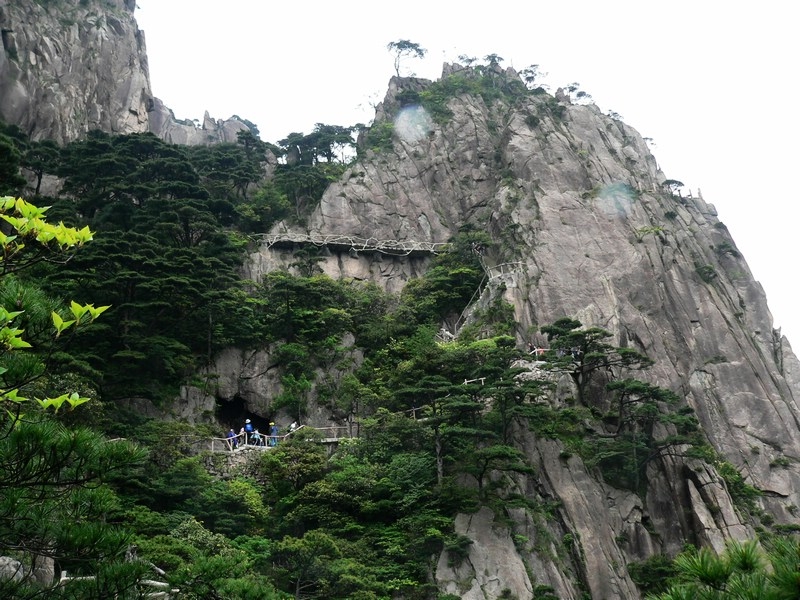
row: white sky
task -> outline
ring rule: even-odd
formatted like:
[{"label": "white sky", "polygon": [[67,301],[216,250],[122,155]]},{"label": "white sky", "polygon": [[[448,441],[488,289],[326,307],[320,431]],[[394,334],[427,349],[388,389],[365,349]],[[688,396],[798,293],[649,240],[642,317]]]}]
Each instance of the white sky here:
[{"label": "white sky", "polygon": [[316,123],[343,125],[371,122],[374,112],[371,106],[382,99],[394,70],[388,42],[408,39],[429,50],[425,61],[406,60],[404,73],[436,80],[444,62],[454,62],[461,53],[481,59],[490,53],[504,57],[503,65],[520,69],[538,63],[552,90],[577,81],[603,111],[614,110],[645,137],[653,138],[652,150],[667,178],[680,180],[715,206],[758,281],[764,286],[775,322],[800,352],[800,314],[794,304],[800,294],[795,265],[800,195],[792,173],[798,168],[800,129],[796,100],[800,46],[794,2],[787,0],[762,0],[758,3],[715,0],[493,0],[482,4],[444,0],[379,2],[360,0],[263,2],[255,0],[139,0],[135,16],[146,37],[153,94],[174,110],[176,118],[201,119],[206,110],[215,120],[237,115],[258,125],[263,141],[277,142],[291,132],[310,133]]}]

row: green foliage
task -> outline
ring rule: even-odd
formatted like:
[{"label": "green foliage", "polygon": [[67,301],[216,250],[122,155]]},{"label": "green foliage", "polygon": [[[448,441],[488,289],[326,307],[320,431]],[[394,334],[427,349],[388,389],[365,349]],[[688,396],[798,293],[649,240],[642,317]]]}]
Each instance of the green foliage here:
[{"label": "green foliage", "polygon": [[27,269],[40,262],[53,259],[59,253],[70,253],[92,240],[93,234],[87,226],[81,229],[51,224],[46,219],[47,207],[40,208],[20,198],[7,196],[0,198],[0,217],[5,223],[4,231],[0,232],[0,246],[3,252],[1,276]]},{"label": "green foliage", "polygon": [[541,120],[538,116],[530,114],[525,117],[525,122],[531,129],[535,129],[540,124]]},{"label": "green foliage", "polygon": [[762,494],[760,490],[746,483],[740,472],[730,463],[719,459],[714,465],[717,471],[724,481],[729,494],[736,505],[751,512],[755,506],[755,502]]},{"label": "green foliage", "polygon": [[453,113],[447,106],[450,99],[455,98],[463,94],[479,94],[481,89],[479,80],[459,74],[452,74],[433,83],[424,90],[419,96],[422,103],[434,121],[440,124],[444,124],[451,118]]},{"label": "green foliage", "polygon": [[302,538],[286,537],[276,545],[273,557],[276,566],[274,570],[275,575],[279,582],[283,581],[286,587],[295,591],[296,597],[308,595],[313,592],[315,596],[325,590],[331,561],[340,556],[340,552],[334,540],[323,531],[308,531]]},{"label": "green foliage", "polygon": [[547,368],[553,370],[570,374],[578,389],[579,401],[586,404],[587,394],[593,375],[601,370],[620,369],[643,369],[652,365],[652,360],[631,348],[613,347],[605,341],[612,336],[609,332],[597,327],[581,329],[582,324],[578,321],[570,318],[562,318],[551,325],[542,327],[541,332],[547,335],[550,345],[546,358],[548,362]]},{"label": "green foliage", "polygon": [[737,258],[741,256],[731,242],[724,241],[713,248],[716,254],[720,257],[727,255]]},{"label": "green foliage", "polygon": [[[104,483],[125,472],[142,459],[142,454],[127,442],[109,441],[88,430],[71,430],[46,418],[14,422],[4,417],[0,422],[0,487],[5,491],[0,497],[0,554],[7,555],[12,552],[29,565],[40,555],[54,556],[60,561],[61,567],[78,573],[120,560],[129,541],[129,535],[123,530],[109,523],[108,516],[116,510],[118,503],[116,496]],[[0,590],[4,589],[5,582],[0,582]],[[25,597],[11,594],[3,597]]]},{"label": "green foliage", "polygon": [[663,227],[659,226],[646,226],[640,228],[636,230],[636,238],[638,242],[642,242],[645,236],[650,235],[659,236],[663,231]]},{"label": "green foliage", "polygon": [[563,120],[566,114],[566,106],[562,104],[554,97],[549,95],[544,97],[544,101],[539,106],[540,114],[546,114],[558,121]]},{"label": "green foliage", "polygon": [[420,95],[418,91],[409,89],[403,89],[398,92],[396,96],[396,100],[401,108],[406,106],[420,104]]},{"label": "green foliage", "polygon": [[[192,209],[181,216],[155,199],[139,210],[143,233],[128,231],[100,234],[93,244],[67,264],[42,270],[48,292],[67,297],[89,296],[113,307],[103,317],[103,326],[93,327],[73,345],[73,355],[93,370],[104,374],[104,390],[108,397],[133,393],[156,399],[166,395],[202,361],[207,360],[212,353],[238,339],[244,341],[254,334],[249,321],[252,307],[244,303],[237,290],[240,283],[232,267],[238,263],[241,250],[234,245],[231,238],[214,229],[207,217]],[[151,224],[146,221],[157,216],[162,220]]]},{"label": "green foliage", "polygon": [[27,181],[19,174],[19,169],[23,160],[23,155],[18,141],[4,132],[5,127],[0,127],[0,196],[8,194],[18,194]]},{"label": "green foliage", "polygon": [[672,179],[668,179],[662,182],[662,186],[669,191],[671,195],[675,195],[676,193],[680,194],[679,190],[684,187],[683,182],[676,180]]},{"label": "green foliage", "polygon": [[387,152],[392,150],[394,145],[394,125],[392,121],[382,121],[374,124],[368,129],[365,140],[365,144],[367,148],[380,152],[385,151]]},{"label": "green foliage", "polygon": [[[0,400],[0,487],[0,555],[14,555],[30,568],[45,556],[55,559],[62,568],[73,572],[88,569],[98,575],[92,592],[79,595],[85,598],[103,597],[105,591],[131,588],[142,570],[119,565],[130,535],[109,522],[109,518],[119,507],[119,499],[107,484],[140,462],[144,454],[124,440],[111,441],[85,428],[68,428],[46,412],[50,407],[58,411],[65,403],[73,409],[89,400],[76,392],[36,397],[37,403],[27,403],[23,393],[53,389],[40,383],[59,337],[68,337],[106,310],[73,302],[66,310],[34,286],[24,284],[9,273],[21,275],[35,263],[65,255],[93,238],[88,228],[80,230],[46,222],[45,209],[11,197],[0,198],[0,215],[5,223],[0,239],[4,252],[0,280]],[[12,598],[36,597],[40,592],[24,581],[0,580],[0,596]],[[72,594],[81,584],[66,584],[64,594]],[[106,580],[109,573],[114,573],[113,581]]]},{"label": "green foliage", "polygon": [[775,539],[762,549],[755,540],[744,542],[730,541],[721,556],[708,549],[691,549],[676,557],[674,564],[678,571],[677,576],[670,581],[669,588],[661,594],[647,596],[652,600],[674,600],[690,598],[712,598],[722,600],[745,598],[768,598],[783,599],[796,598],[800,576],[797,559],[800,548],[797,539]]},{"label": "green foliage", "polygon": [[422,104],[436,123],[445,124],[452,116],[452,112],[448,106],[449,100],[464,95],[480,96],[487,105],[500,98],[505,98],[513,102],[526,96],[528,92],[524,84],[518,79],[507,79],[501,70],[496,69],[497,63],[501,58],[493,54],[486,57],[490,64],[465,70],[450,74],[430,84],[419,95]]},{"label": "green foliage", "polygon": [[395,55],[394,62],[395,71],[398,78],[400,75],[400,63],[402,58],[406,57],[410,57],[422,59],[426,55],[427,51],[418,44],[405,39],[402,39],[388,43],[386,48]]},{"label": "green foliage", "polygon": [[292,206],[285,193],[281,192],[274,182],[270,181],[261,185],[251,196],[248,200],[244,200],[236,204],[234,209],[239,227],[243,233],[259,233],[266,232],[276,222],[288,216],[291,212]]},{"label": "green foliage", "polygon": [[289,201],[295,207],[295,217],[301,222],[316,207],[330,183],[339,179],[346,169],[346,165],[338,163],[327,163],[284,165],[278,165],[274,177],[275,186]]},{"label": "green foliage", "polygon": [[[566,410],[556,411],[556,416],[547,416],[553,409],[537,407],[530,414],[531,425],[543,434],[562,439],[571,451],[579,453],[588,466],[597,468],[607,483],[639,493],[645,493],[647,464],[671,448],[703,446],[697,420],[689,407],[678,408],[679,397],[669,390],[632,378],[607,378],[614,368],[621,372],[647,368],[653,363],[650,359],[630,348],[613,347],[605,341],[611,334],[599,328],[580,329],[580,322],[570,318],[564,318],[540,329],[550,339],[550,348],[544,355],[546,369],[570,374],[577,387],[580,403],[596,410],[603,407],[601,434],[588,435],[584,432],[570,428],[570,420],[564,418]],[[594,380],[600,372],[606,382],[601,389]]]},{"label": "green foliage", "polygon": [[[552,344],[547,367],[574,378],[579,405],[559,409],[544,401],[551,384],[522,377],[512,309],[499,292],[459,330],[463,313],[483,289],[487,233],[466,227],[397,298],[365,283],[333,280],[320,274],[318,250],[296,252],[292,273],[270,272],[259,285],[237,277],[249,234],[267,231],[278,219],[305,219],[331,183],[341,177],[353,146],[352,129],[318,123],[311,134],[291,133],[278,147],[260,143],[254,130],[241,134],[237,143],[187,148],[170,145],[148,134],[112,136],[95,132],[62,150],[8,134],[15,152],[6,156],[12,169],[24,164],[38,179],[55,171],[65,180],[65,192],[49,210],[68,223],[89,222],[85,230],[46,226],[42,210],[5,198],[4,273],[25,272],[0,281],[0,319],[5,327],[0,368],[7,403],[29,410],[35,424],[12,428],[0,445],[3,460],[20,451],[57,483],[58,490],[12,485],[7,501],[33,507],[28,516],[0,506],[0,545],[27,531],[30,548],[58,539],[60,558],[74,572],[96,575],[104,597],[132,595],[141,572],[121,564],[121,552],[134,540],[144,561],[167,570],[170,583],[189,598],[434,598],[430,580],[432,561],[445,550],[454,565],[468,556],[472,540],[454,532],[454,515],[488,505],[497,511],[520,506],[552,519],[555,505],[535,506],[517,492],[518,475],[534,471],[515,441],[522,425],[562,443],[564,462],[578,454],[614,485],[640,490],[646,463],[666,448],[693,442],[697,421],[690,412],[674,409],[674,394],[624,376],[651,363],[640,352],[608,344],[610,333],[567,318],[543,329]],[[360,435],[328,454],[312,433],[291,437],[219,478],[220,457],[201,453],[210,429],[149,420],[121,411],[114,401],[123,398],[169,399],[223,348],[268,348],[282,385],[269,407],[303,421],[313,389],[334,418],[351,423]],[[480,96],[485,103],[524,101],[539,110],[527,118],[530,127],[565,107],[505,75],[493,53],[482,64],[397,98],[400,104],[421,102],[440,124],[449,118],[448,102],[464,94]],[[72,419],[82,419],[149,448],[149,460],[125,442],[108,442],[99,433],[64,425]],[[103,397],[102,411],[77,410],[41,418],[49,400],[69,406],[94,396]],[[366,135],[366,147],[386,151],[393,147],[393,124],[376,123]],[[48,264],[52,251],[70,253],[94,237],[94,241],[65,264]],[[264,179],[268,151],[280,157],[273,177]],[[460,331],[459,339],[443,343],[437,330]],[[77,598],[89,588],[78,582],[63,594]],[[17,404],[19,397],[46,398],[45,404]],[[646,582],[661,566],[648,564],[640,578]],[[14,471],[3,462],[0,475],[13,483]],[[733,495],[747,492],[728,474]],[[553,591],[538,585],[535,596],[550,597]],[[522,74],[532,87],[538,72]],[[65,308],[57,298],[77,298]],[[62,382],[74,387],[62,398]],[[52,465],[36,453],[49,452]]]},{"label": "green foliage", "polygon": [[700,277],[702,281],[709,284],[713,282],[717,278],[718,274],[713,266],[708,264],[703,264],[695,263],[695,269],[697,273]]},{"label": "green foliage", "polygon": [[[484,281],[484,273],[477,248],[486,247],[488,238],[484,233],[469,231],[462,231],[453,239],[450,251],[436,256],[423,277],[409,281],[401,295],[402,311],[409,311],[403,313],[402,319],[407,325],[432,325],[444,322],[455,323],[464,309],[471,301]],[[502,306],[497,306],[495,314],[490,316],[490,320],[507,319],[507,313],[502,313]],[[409,312],[414,319],[409,323]]]}]

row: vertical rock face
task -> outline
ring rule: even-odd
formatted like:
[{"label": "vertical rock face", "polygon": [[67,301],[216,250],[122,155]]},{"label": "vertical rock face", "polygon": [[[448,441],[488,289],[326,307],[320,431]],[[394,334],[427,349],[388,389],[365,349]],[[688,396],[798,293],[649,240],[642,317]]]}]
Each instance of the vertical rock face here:
[{"label": "vertical rock face", "polygon": [[134,18],[135,0],[90,0],[78,2],[43,2],[15,0],[0,0],[0,120],[19,126],[33,140],[53,139],[61,144],[81,138],[87,132],[95,129],[111,133],[125,134],[149,131],[170,143],[196,145],[237,141],[237,132],[251,129],[249,124],[235,117],[218,121],[206,114],[202,123],[178,119],[151,91],[144,32],[139,30]]},{"label": "vertical rock face", "polygon": [[[642,351],[657,362],[644,376],[651,383],[675,391],[694,410],[714,450],[743,475],[745,482],[764,491],[759,508],[777,524],[796,526],[800,495],[800,365],[787,340],[774,330],[765,297],[713,207],[700,198],[676,197],[662,186],[665,178],[638,132],[590,106],[572,105],[566,95],[525,92],[515,72],[493,71],[494,86],[483,94],[451,91],[446,103],[433,112],[411,100],[434,83],[394,77],[375,124],[394,133],[390,146],[364,141],[362,158],[328,189],[302,233],[280,223],[275,232],[434,243],[446,242],[466,223],[488,232],[494,242],[483,257],[492,277],[482,299],[500,295],[514,306],[519,343],[545,344],[537,329],[565,315],[612,332],[614,344]],[[515,436],[515,446],[523,448],[536,475],[515,476],[508,485],[527,502],[525,508],[507,508],[502,516],[486,510],[457,518],[458,533],[473,540],[464,557],[441,556],[434,574],[443,592],[466,598],[535,597],[551,592],[562,598],[636,598],[640,595],[625,566],[655,554],[676,552],[687,542],[721,548],[725,540],[754,535],[713,464],[668,455],[649,462],[646,488],[638,493],[612,488],[554,439],[542,439],[522,428]],[[115,133],[151,131],[172,142],[190,144],[230,141],[248,124],[236,119],[198,123],[180,121],[150,93],[144,38],[133,18],[134,0],[44,3],[0,0],[0,117],[37,139],[74,140],[93,128]],[[330,252],[322,265],[327,273],[374,280],[393,292],[425,269],[426,257]],[[279,384],[269,376],[269,356],[232,350],[218,358],[224,395],[255,399]],[[294,260],[284,247],[265,245],[252,259],[245,272],[252,280]],[[448,64],[444,75],[477,76],[475,71]]]},{"label": "vertical rock face", "polygon": [[234,143],[238,140],[237,135],[240,131],[250,131],[250,126],[235,116],[225,120],[217,120],[210,117],[206,111],[202,124],[198,121],[178,120],[170,109],[158,98],[154,98],[149,109],[149,131],[166,141],[174,144],[194,146],[205,145],[222,142],[227,143]]},{"label": "vertical rock face", "polygon": [[[453,94],[447,103],[448,117],[435,123],[420,105],[401,107],[401,101],[434,83],[394,78],[376,123],[393,123],[392,148],[363,148],[365,156],[328,190],[308,222],[308,233],[321,236],[335,234],[403,241],[445,242],[466,223],[490,233],[494,243],[484,256],[488,268],[497,270],[483,297],[500,294],[515,307],[519,343],[546,344],[537,329],[565,315],[612,332],[615,345],[633,348],[656,360],[643,379],[676,392],[693,408],[712,447],[752,485],[764,491],[759,507],[779,524],[796,525],[800,494],[800,366],[786,338],[775,332],[764,294],[712,205],[699,198],[677,196],[663,186],[666,179],[639,133],[591,105],[572,105],[566,96],[510,92],[487,100],[476,94]],[[536,584],[555,590],[559,597],[639,598],[625,565],[659,553],[675,554],[688,542],[721,549],[727,539],[754,537],[752,526],[738,510],[714,465],[669,455],[649,463],[647,490],[640,495],[611,488],[574,457],[567,459],[559,441],[539,439],[523,430],[517,441],[537,469],[537,478],[514,480],[520,494],[554,508],[545,520],[530,511],[508,511],[506,525],[494,525],[490,514],[466,515],[457,522],[460,533],[473,539],[466,559],[456,564],[444,555],[435,572],[443,592],[470,598],[497,598],[505,588],[520,598],[536,597]],[[250,276],[259,277],[259,267],[280,263],[275,250],[265,247],[253,257]],[[529,576],[507,574],[494,563],[513,564],[510,554],[522,559]],[[342,273],[343,256],[333,253],[322,266],[330,274]],[[547,531],[550,539],[569,540],[548,551]],[[445,73],[467,72],[457,66],[446,66]],[[359,270],[366,276],[375,269],[363,263]]]},{"label": "vertical rock face", "polygon": [[35,140],[53,139],[61,143],[81,137],[87,130],[98,129],[114,133],[127,133],[148,131],[147,112],[151,97],[144,35],[137,28],[133,15],[136,0],[93,0],[88,2],[44,3],[0,0],[0,29],[3,47],[0,57],[0,118],[19,127]]}]

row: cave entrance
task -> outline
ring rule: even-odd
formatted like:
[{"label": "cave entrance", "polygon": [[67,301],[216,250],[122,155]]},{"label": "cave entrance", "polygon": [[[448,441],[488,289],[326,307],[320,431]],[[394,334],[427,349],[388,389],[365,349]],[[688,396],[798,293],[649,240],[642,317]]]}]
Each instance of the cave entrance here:
[{"label": "cave entrance", "polygon": [[226,432],[232,428],[237,434],[245,424],[246,419],[251,419],[254,429],[258,429],[260,433],[265,433],[269,431],[269,420],[248,411],[244,399],[237,395],[232,400],[226,400],[216,399],[216,415],[218,420]]}]

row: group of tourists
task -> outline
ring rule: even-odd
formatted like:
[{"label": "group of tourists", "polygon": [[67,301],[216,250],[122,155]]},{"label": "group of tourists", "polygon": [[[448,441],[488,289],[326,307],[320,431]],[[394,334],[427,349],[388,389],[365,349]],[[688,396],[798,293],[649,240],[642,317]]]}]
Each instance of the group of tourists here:
[{"label": "group of tourists", "polygon": [[[579,347],[573,347],[568,350],[564,348],[558,348],[556,351],[557,358],[561,358],[569,356],[575,361],[580,361],[583,353]],[[530,342],[527,345],[528,353],[538,358],[543,358],[548,350],[547,348],[539,347]]]},{"label": "group of tourists", "polygon": [[242,446],[274,447],[278,443],[279,430],[278,426],[273,422],[269,422],[269,435],[261,434],[258,429],[254,427],[251,419],[246,419],[244,425],[237,434],[232,427],[226,435],[226,439],[229,450],[233,451]]}]

